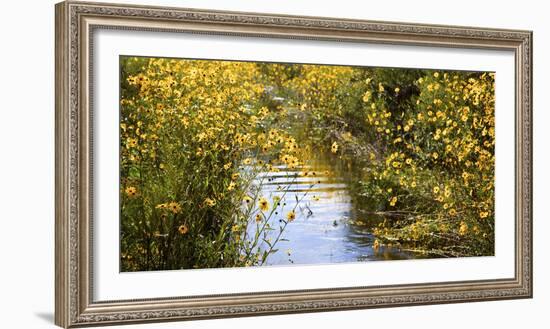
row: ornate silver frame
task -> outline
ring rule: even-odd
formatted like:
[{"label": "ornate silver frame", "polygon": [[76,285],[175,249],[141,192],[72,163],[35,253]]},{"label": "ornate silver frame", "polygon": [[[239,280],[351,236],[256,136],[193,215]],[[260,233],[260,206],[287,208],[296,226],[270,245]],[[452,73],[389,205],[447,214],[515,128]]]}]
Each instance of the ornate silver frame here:
[{"label": "ornate silver frame", "polygon": [[[183,9],[64,1],[56,5],[56,222],[55,324],[66,328],[93,325],[197,319],[399,306],[524,298],[532,298],[532,32],[524,31],[337,19]],[[513,279],[496,279],[492,280],[347,288],[273,292],[162,299],[93,302],[91,290],[91,228],[92,224],[91,161],[91,64],[90,60],[91,36],[95,28],[108,28],[155,31],[187,32],[264,37],[344,41],[486,49],[505,49],[515,52],[516,89],[515,102],[516,196],[515,274]]]}]

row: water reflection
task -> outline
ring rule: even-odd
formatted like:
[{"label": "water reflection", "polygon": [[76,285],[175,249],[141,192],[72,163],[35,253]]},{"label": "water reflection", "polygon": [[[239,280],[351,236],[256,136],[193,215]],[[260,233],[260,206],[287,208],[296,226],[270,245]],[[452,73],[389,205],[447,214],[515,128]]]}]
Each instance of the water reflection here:
[{"label": "water reflection", "polygon": [[[314,154],[305,163],[304,167],[291,169],[282,166],[276,167],[278,172],[260,172],[255,182],[256,186],[261,189],[261,194],[273,202],[281,197],[281,212],[276,216],[272,216],[270,225],[275,228],[279,226],[278,220],[283,217],[284,213],[294,208],[298,200],[301,200],[296,208],[296,220],[287,226],[283,236],[284,240],[277,243],[278,252],[268,256],[267,265],[298,264],[321,264],[390,259],[404,259],[417,257],[413,254],[401,251],[396,248],[388,247],[374,248],[373,226],[379,219],[361,215],[360,209],[365,209],[364,205],[358,208],[351,187],[355,179],[349,164],[329,154]],[[267,235],[273,239],[280,232],[276,229]],[[269,248],[265,244],[260,247],[265,250]],[[304,172],[309,173],[305,177]]]}]

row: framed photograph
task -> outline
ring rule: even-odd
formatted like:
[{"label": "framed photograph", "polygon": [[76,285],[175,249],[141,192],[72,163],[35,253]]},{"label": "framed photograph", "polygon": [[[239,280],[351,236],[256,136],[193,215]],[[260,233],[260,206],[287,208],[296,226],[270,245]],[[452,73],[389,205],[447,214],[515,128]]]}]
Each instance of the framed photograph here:
[{"label": "framed photograph", "polygon": [[532,297],[532,32],[524,31],[154,7],[64,1],[56,6],[56,324],[64,327],[356,309],[521,298]]}]

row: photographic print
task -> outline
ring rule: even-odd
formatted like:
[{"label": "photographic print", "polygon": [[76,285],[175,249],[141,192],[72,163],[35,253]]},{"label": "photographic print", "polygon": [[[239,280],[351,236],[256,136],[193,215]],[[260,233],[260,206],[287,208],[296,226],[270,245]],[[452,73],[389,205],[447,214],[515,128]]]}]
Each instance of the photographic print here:
[{"label": "photographic print", "polygon": [[56,5],[55,264],[55,324],[66,327],[203,319],[532,298],[532,123],[532,31],[335,18],[233,12],[166,7],[88,3],[67,0]]},{"label": "photographic print", "polygon": [[489,256],[494,255],[494,81],[495,73],[420,69],[300,64],[120,56],[120,248],[121,272],[303,264],[323,264],[385,260],[452,257]]}]

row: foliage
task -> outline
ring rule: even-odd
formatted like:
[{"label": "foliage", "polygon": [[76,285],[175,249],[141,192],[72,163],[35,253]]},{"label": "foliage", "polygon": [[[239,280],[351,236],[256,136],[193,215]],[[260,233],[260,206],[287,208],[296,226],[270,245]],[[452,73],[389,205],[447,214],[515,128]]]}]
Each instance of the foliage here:
[{"label": "foliage", "polygon": [[[239,266],[246,266],[264,263],[269,254],[276,251],[273,247],[263,251],[258,248],[260,240],[265,239],[267,231],[276,229],[267,223],[278,212],[284,213],[282,205],[269,205],[253,184],[258,171],[263,169],[274,170],[273,164],[281,163],[295,167],[299,162],[297,156],[298,148],[295,139],[283,132],[268,126],[272,116],[263,101],[265,88],[259,80],[258,67],[251,63],[137,58],[122,58],[120,174],[121,178],[121,261],[122,271]],[[281,218],[279,231],[283,232],[289,220]],[[273,244],[266,239],[264,243]]]},{"label": "foliage", "polygon": [[[357,170],[354,198],[363,199],[371,208],[358,210],[380,219],[373,231],[377,238],[375,247],[388,244],[440,256],[493,255],[494,240],[494,74],[488,73],[265,63],[123,57],[121,61],[121,165],[121,262],[123,271],[263,265],[283,237],[285,228],[296,216],[295,209],[284,209],[284,204],[269,201],[258,188],[263,182],[262,171],[277,171],[279,167],[300,168],[308,151],[320,145],[339,159],[352,160]],[[271,219],[280,217],[280,227],[271,227]],[[278,231],[274,242],[267,237],[269,231]],[[288,129],[292,123],[301,125],[299,130]]]},{"label": "foliage", "polygon": [[422,252],[443,256],[493,255],[494,241],[494,74],[487,73],[371,68],[362,69],[345,67],[315,66],[303,66],[303,74],[288,82],[289,88],[300,91],[298,98],[302,103],[301,108],[309,110],[314,119],[309,130],[320,136],[336,138],[342,146],[342,156],[355,158],[364,174],[357,180],[363,191],[357,197],[369,200],[366,204],[375,205],[374,209],[368,209],[369,213],[380,216],[384,219],[374,231],[378,238],[376,245],[392,244]]},{"label": "foliage", "polygon": [[367,188],[373,198],[386,198],[388,203],[383,210],[393,212],[398,210],[398,215],[382,224],[376,232],[384,241],[397,241],[408,246],[443,255],[484,255],[493,254],[494,238],[494,85],[494,74],[458,72],[435,72],[427,74],[415,81],[414,85],[420,93],[411,97],[405,104],[415,104],[405,109],[391,110],[389,99],[399,97],[401,88],[390,89],[383,82],[379,82],[378,93],[373,85],[367,92],[372,94],[372,99],[366,99],[365,105],[372,108],[367,115],[367,124],[380,133],[380,137],[388,147],[384,154],[375,156],[377,165],[370,171]]}]

